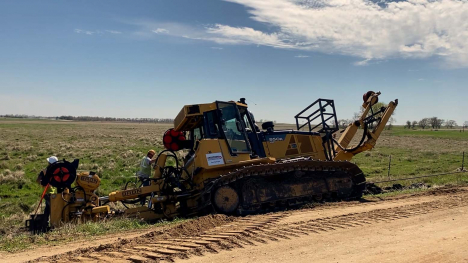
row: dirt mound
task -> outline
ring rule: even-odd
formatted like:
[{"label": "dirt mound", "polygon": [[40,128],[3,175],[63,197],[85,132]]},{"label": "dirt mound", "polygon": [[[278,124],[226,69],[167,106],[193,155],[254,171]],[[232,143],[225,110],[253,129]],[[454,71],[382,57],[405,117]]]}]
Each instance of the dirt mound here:
[{"label": "dirt mound", "polygon": [[434,188],[423,193],[422,195],[430,195],[435,196],[451,194],[464,193],[468,192],[468,189],[464,188],[460,188],[459,186],[452,185],[448,185],[443,187],[438,188]]},{"label": "dirt mound", "polygon": [[[203,232],[221,225],[234,221],[237,218],[218,214],[209,215],[190,220],[176,225],[162,227],[159,229],[138,237],[130,239],[123,238],[117,242],[98,246],[82,248],[62,254],[56,255],[47,259],[47,261],[54,262],[64,261],[77,256],[82,255],[90,254],[94,252],[106,251],[107,252],[117,252],[137,245],[154,243],[156,241],[168,239],[179,238],[189,236],[193,237],[203,234]],[[39,258],[28,262],[38,262],[45,259],[43,258]]]},{"label": "dirt mound", "polygon": [[170,228],[171,229],[165,230],[155,231],[142,236],[136,239],[147,241],[149,237],[150,238],[166,239],[169,238],[177,238],[187,236],[197,236],[201,234],[205,231],[212,228],[231,222],[236,218],[232,217],[229,217],[225,215],[217,214],[209,215],[197,218],[198,219],[190,220],[188,221]]}]

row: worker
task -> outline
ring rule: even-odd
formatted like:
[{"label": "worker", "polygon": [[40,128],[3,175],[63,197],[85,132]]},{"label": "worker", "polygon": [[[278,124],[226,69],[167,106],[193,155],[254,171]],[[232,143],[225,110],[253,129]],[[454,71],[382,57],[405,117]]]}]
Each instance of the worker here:
[{"label": "worker", "polygon": [[143,186],[149,186],[150,184],[150,180],[145,180],[145,178],[149,178],[151,175],[151,165],[157,160],[153,159],[153,158],[155,154],[155,150],[149,150],[146,156],[141,160],[140,165],[140,169],[137,173],[137,175],[143,183]]},{"label": "worker", "polygon": [[58,158],[56,156],[52,156],[48,158],[47,159],[48,164],[46,168],[42,170],[41,171],[38,175],[36,181],[37,183],[42,185],[44,186],[48,185],[43,182],[42,181],[46,174],[48,167],[53,164],[57,162],[58,162]]},{"label": "worker", "polygon": [[[57,162],[58,162],[58,158],[56,156],[52,156],[46,159],[48,163],[47,167],[40,172],[37,177],[36,182],[44,187],[44,188],[48,186],[48,182],[43,182],[44,177],[46,176],[47,170],[51,165]],[[50,194],[55,192],[55,188],[54,190],[53,187],[49,186],[47,195],[44,195],[45,205],[44,215],[48,218],[50,214]]]},{"label": "worker", "polygon": [[[153,158],[155,154],[155,150],[149,150],[146,156],[141,160],[140,165],[140,169],[137,173],[137,175],[142,183],[142,186],[149,186],[152,182],[148,179],[151,175],[151,165],[157,160],[153,159]],[[146,202],[146,198],[141,198],[140,203],[143,206]]]}]

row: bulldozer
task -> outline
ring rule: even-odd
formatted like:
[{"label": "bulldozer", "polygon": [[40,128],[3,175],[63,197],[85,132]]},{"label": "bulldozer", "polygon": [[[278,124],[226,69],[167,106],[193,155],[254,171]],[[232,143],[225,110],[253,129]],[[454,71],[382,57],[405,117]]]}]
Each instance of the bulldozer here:
[{"label": "bulldozer", "polygon": [[[50,225],[57,227],[64,222],[86,218],[93,220],[111,214],[108,203],[121,201],[126,207],[123,214],[149,220],[169,219],[177,217],[188,217],[211,213],[219,213],[233,215],[245,215],[275,209],[283,209],[313,201],[358,199],[362,197],[366,181],[362,170],[350,161],[354,155],[373,148],[398,104],[398,100],[391,101],[387,106],[377,109],[373,107],[379,100],[380,92],[369,91],[364,94],[361,115],[340,132],[334,101],[329,99],[318,99],[296,115],[296,129],[276,130],[273,122],[262,123],[260,129],[244,97],[237,101],[216,101],[212,103],[185,105],[174,120],[174,127],[166,131],[163,136],[164,150],[159,153],[155,162],[153,175],[144,186],[123,189],[99,198],[97,202],[90,204],[87,198],[95,197],[92,190],[96,189],[97,183],[79,188],[82,204],[77,206],[69,203],[78,200],[70,185],[61,185],[65,189],[61,199],[52,204]],[[349,147],[359,128],[363,131],[357,145]],[[97,179],[97,175],[89,173],[81,176]],[[28,225],[35,225],[32,217]],[[170,158],[173,165],[167,165]],[[181,157],[181,152],[186,152],[185,156]]]}]

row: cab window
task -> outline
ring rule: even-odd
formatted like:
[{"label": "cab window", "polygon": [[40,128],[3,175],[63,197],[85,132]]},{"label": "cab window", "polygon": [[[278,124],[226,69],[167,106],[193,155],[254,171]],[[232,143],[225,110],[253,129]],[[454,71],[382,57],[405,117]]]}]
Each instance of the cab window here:
[{"label": "cab window", "polygon": [[232,153],[250,152],[249,146],[246,141],[245,134],[242,127],[243,127],[236,105],[237,104],[219,102],[218,107],[220,111],[221,116],[221,128]]}]

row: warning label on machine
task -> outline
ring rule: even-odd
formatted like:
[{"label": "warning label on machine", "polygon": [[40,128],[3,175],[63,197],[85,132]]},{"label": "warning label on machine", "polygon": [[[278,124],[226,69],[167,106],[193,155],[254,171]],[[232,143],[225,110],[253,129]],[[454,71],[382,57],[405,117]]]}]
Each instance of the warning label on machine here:
[{"label": "warning label on machine", "polygon": [[206,154],[207,162],[208,162],[208,166],[211,166],[224,164],[224,160],[222,155],[219,151],[219,153],[212,153]]}]

